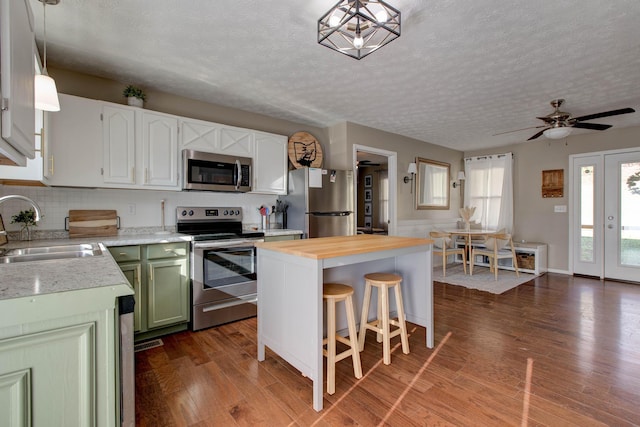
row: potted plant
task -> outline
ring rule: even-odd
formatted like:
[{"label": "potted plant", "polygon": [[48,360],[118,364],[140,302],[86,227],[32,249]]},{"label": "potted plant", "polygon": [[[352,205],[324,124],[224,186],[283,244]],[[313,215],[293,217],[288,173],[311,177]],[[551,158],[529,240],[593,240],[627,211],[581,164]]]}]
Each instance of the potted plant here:
[{"label": "potted plant", "polygon": [[35,211],[32,209],[20,211],[18,214],[12,216],[12,220],[11,223],[18,223],[22,224],[21,233],[21,240],[31,240],[31,226],[37,226],[35,219]]},{"label": "potted plant", "polygon": [[128,85],[123,92],[123,96],[126,97],[130,106],[142,107],[145,100],[146,96],[142,89],[132,85]]}]

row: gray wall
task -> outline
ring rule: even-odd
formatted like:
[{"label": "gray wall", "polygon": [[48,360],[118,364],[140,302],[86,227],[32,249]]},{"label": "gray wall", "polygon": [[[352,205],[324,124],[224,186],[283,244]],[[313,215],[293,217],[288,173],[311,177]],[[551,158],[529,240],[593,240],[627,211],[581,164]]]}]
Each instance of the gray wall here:
[{"label": "gray wall", "polygon": [[[398,220],[440,219],[445,218],[457,217],[461,201],[459,189],[450,188],[450,210],[416,210],[414,200],[415,192],[411,193],[411,185],[404,183],[403,178],[408,175],[407,171],[409,163],[414,162],[416,157],[420,157],[445,162],[451,164],[451,178],[456,177],[462,166],[463,152],[428,143],[399,135],[352,123],[346,123],[330,128],[330,134],[340,135],[331,138],[332,144],[330,162],[335,169],[353,168],[353,145],[361,145],[396,152],[398,156],[397,199],[398,207]],[[340,144],[340,149],[336,148]]]}]

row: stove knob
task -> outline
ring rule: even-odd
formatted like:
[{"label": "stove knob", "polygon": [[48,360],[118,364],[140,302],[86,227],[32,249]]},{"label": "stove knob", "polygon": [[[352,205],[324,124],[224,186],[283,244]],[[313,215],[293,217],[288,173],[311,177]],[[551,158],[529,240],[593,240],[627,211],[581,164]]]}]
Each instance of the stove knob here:
[{"label": "stove knob", "polygon": [[191,216],[195,215],[194,214],[194,211],[193,210],[189,210],[189,211],[188,215]]},{"label": "stove knob", "polygon": [[224,216],[227,216],[229,214],[228,210],[224,210],[224,214],[223,212]]},{"label": "stove knob", "polygon": [[240,215],[240,211],[238,210],[236,210],[235,213],[236,215]]},{"label": "stove knob", "polygon": [[181,213],[182,216],[186,216],[187,215],[187,211],[185,210],[184,209]]}]

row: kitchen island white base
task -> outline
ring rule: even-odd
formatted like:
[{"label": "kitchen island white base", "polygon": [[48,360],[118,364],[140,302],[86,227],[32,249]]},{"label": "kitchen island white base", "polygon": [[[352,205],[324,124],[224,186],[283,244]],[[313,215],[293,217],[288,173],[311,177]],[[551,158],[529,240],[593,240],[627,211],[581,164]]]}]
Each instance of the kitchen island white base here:
[{"label": "kitchen island white base", "polygon": [[[335,255],[321,255],[310,249],[313,243],[337,238],[310,239],[298,241],[303,250],[288,250],[287,242],[258,243],[258,360],[265,361],[265,345],[313,381],[313,407],[317,412],[323,408],[323,358],[322,354],[323,324],[322,286],[324,281],[340,282],[354,287],[357,320],[361,309],[364,290],[364,274],[374,272],[395,272],[403,276],[402,289],[406,320],[425,327],[427,347],[433,348],[433,298],[431,250],[431,240],[421,239],[366,235],[342,237],[357,239],[357,243],[366,246],[366,253],[358,249],[346,254],[342,246],[336,246]],[[393,248],[375,245],[379,238],[385,242],[404,243]],[[375,315],[375,307],[371,308],[370,319]]]}]

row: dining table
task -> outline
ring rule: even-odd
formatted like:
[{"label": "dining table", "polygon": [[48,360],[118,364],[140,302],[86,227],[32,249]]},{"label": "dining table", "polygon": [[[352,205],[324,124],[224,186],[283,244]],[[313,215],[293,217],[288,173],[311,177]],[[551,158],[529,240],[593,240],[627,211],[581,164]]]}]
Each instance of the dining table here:
[{"label": "dining table", "polygon": [[471,241],[473,238],[482,237],[486,238],[496,234],[498,230],[490,229],[448,229],[444,232],[451,234],[453,236],[460,236],[465,237],[465,246],[469,249],[471,245]]},{"label": "dining table", "polygon": [[447,229],[443,231],[452,235],[450,236],[460,236],[465,238],[465,244],[466,258],[468,262],[471,256],[472,240],[475,238],[479,238],[484,237],[485,239],[492,236],[496,234],[498,230],[490,229],[455,229]]}]

